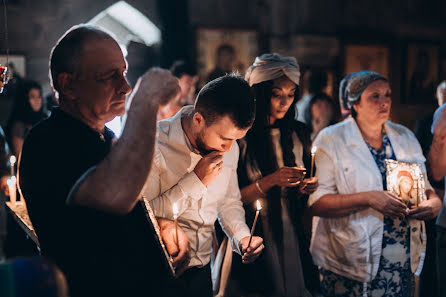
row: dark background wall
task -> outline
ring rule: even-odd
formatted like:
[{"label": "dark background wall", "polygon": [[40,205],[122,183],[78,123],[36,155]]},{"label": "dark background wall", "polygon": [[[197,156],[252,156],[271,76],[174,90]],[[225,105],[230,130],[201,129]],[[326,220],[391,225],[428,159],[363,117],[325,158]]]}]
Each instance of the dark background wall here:
[{"label": "dark background wall", "polygon": [[[446,8],[446,1],[438,0],[396,0],[392,1],[380,0],[369,1],[363,0],[130,0],[126,1],[139,10],[162,30],[162,44],[148,48],[139,44],[130,44],[128,58],[130,67],[129,78],[133,83],[139,74],[152,65],[170,66],[172,61],[179,58],[186,58],[194,61],[196,57],[195,31],[202,27],[252,29],[258,31],[259,53],[271,50],[272,44],[286,44],[292,36],[303,34],[336,38],[339,42],[339,50],[332,60],[321,62],[335,71],[335,82],[343,77],[344,45],[351,43],[376,44],[386,45],[390,49],[389,64],[389,75],[393,91],[394,106],[392,118],[413,128],[414,119],[435,108],[435,104],[404,104],[404,87],[407,43],[411,41],[432,42],[441,46],[440,62],[440,78],[444,80],[446,73],[446,23],[442,14]],[[68,1],[44,0],[37,1],[27,0],[9,0],[7,8],[8,16],[10,53],[25,55],[26,61],[27,77],[40,81],[44,86],[45,94],[49,93],[48,75],[48,57],[51,48],[63,32],[73,25],[87,21],[115,2],[111,0],[72,0]],[[6,47],[4,38],[3,13],[0,13],[0,52],[5,52]],[[8,104],[0,96],[0,123],[4,122],[8,112]],[[318,52],[320,61],[324,61],[324,52],[329,53],[332,49],[328,43],[326,48],[320,48]],[[310,60],[298,60],[301,64],[309,67],[318,62],[317,55]]]}]

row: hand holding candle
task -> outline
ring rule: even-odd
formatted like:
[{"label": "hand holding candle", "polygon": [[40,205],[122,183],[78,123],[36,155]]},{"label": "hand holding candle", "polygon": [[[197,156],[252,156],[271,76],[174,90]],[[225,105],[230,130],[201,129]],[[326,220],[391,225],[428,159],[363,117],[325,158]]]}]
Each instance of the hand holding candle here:
[{"label": "hand holding candle", "polygon": [[314,176],[314,164],[315,154],[317,150],[317,147],[315,146],[313,146],[311,150],[311,165],[310,178]]},{"label": "hand holding candle", "polygon": [[261,205],[259,201],[259,200],[256,201],[257,207],[255,218],[251,229],[250,237],[248,242],[247,249],[250,246],[252,239],[255,228],[259,214],[259,213],[261,209]]}]

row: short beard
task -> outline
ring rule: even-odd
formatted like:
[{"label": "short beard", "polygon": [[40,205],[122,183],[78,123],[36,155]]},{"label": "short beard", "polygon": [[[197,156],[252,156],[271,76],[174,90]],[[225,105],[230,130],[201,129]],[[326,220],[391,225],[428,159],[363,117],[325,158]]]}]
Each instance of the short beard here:
[{"label": "short beard", "polygon": [[201,131],[197,136],[195,140],[196,149],[199,153],[201,156],[205,156],[214,151],[217,151],[214,149],[212,149],[208,147],[205,143],[203,139],[203,134]]}]

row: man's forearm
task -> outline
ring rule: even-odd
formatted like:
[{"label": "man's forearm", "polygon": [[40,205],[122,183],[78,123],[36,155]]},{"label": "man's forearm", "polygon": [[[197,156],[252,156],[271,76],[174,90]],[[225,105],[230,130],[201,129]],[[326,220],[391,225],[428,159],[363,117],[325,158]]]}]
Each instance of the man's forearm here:
[{"label": "man's forearm", "polygon": [[153,104],[151,109],[141,105],[151,103],[144,100],[133,100],[123,132],[120,138],[112,148],[110,153],[97,167],[95,171],[85,181],[81,186],[75,196],[75,203],[81,205],[98,209],[114,213],[123,214],[128,213],[134,206],[138,200],[139,196],[148,176],[151,166],[156,138],[156,122],[157,104]]}]

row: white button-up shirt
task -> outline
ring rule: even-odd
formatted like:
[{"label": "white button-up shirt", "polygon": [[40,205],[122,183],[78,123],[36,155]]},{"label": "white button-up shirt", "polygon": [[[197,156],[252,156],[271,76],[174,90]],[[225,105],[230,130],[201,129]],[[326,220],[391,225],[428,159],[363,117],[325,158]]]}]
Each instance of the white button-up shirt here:
[{"label": "white button-up shirt", "polygon": [[[315,264],[333,272],[357,281],[368,282],[374,279],[378,270],[382,249],[383,227],[383,214],[371,208],[367,208],[343,217],[333,218],[314,217],[312,239],[310,249]],[[313,204],[324,195],[331,194],[350,194],[376,190],[383,190],[382,177],[374,159],[367,146],[354,119],[350,117],[340,123],[322,130],[314,141],[314,145],[318,147],[316,156],[317,176],[319,180],[319,188],[310,196],[309,205]],[[412,132],[403,126],[387,121],[384,126],[398,161],[415,162],[421,165],[425,181],[425,190],[433,190],[428,180],[424,163],[425,159],[422,153],[420,145]],[[424,221],[412,219],[408,221],[411,229],[410,242],[410,255],[412,272],[419,274],[423,265],[426,240]]]},{"label": "white button-up shirt", "polygon": [[236,170],[238,165],[239,149],[235,142],[230,151],[224,154],[223,167],[218,177],[207,187],[201,181],[193,171],[196,165],[201,160],[202,156],[194,152],[182,127],[181,120],[182,113],[192,107],[185,107],[173,117],[159,122],[158,127],[158,137],[152,167],[144,191],[144,198],[149,200],[156,216],[173,220],[173,203],[177,204],[179,213],[178,224],[185,232],[190,242],[191,248],[191,260],[189,266],[197,266],[201,267],[209,263],[212,250],[212,243],[214,224],[218,218],[223,229],[230,240],[234,251],[240,252],[239,247],[239,240],[251,234],[245,222],[245,213],[242,205]]}]

